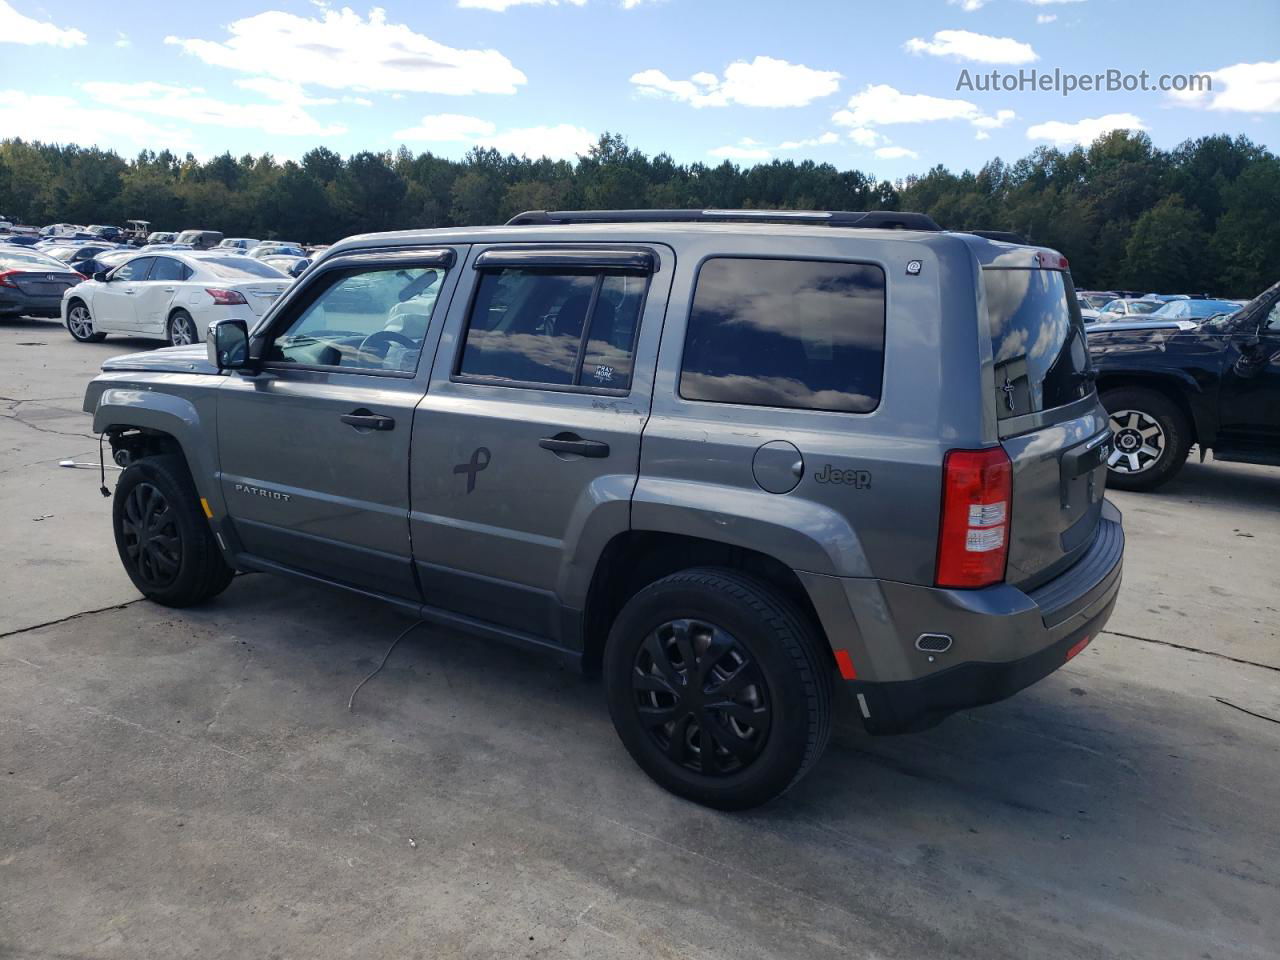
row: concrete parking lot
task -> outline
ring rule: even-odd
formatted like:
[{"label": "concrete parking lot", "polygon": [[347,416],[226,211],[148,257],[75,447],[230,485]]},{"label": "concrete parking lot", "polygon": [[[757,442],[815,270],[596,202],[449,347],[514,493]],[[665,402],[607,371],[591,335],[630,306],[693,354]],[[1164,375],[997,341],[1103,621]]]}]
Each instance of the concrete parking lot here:
[{"label": "concrete parking lot", "polygon": [[727,958],[1272,958],[1280,954],[1280,470],[1195,462],[1159,494],[1111,494],[1125,515],[1129,546],[1123,594],[1109,629],[1065,668],[1012,700],[953,718],[926,734],[876,740],[845,715],[823,761],[783,799],[749,814],[719,814],[666,795],[633,765],[611,729],[600,686],[534,656],[424,626],[408,636],[348,712],[348,695],[410,620],[368,601],[258,575],[241,577],[209,607],[179,612],[140,602],[117,562],[96,470],[59,469],[58,460],[97,461],[97,440],[80,405],[84,385],[104,358],[156,344],[112,338],[102,344],[78,344],[54,321],[0,321],[0,806],[0,958],[636,957]]}]

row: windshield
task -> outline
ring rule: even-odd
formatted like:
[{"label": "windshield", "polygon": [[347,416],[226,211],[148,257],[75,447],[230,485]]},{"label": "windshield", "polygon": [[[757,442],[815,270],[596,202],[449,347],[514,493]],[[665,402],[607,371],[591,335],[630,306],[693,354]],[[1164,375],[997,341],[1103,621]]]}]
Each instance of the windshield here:
[{"label": "windshield", "polygon": [[1062,272],[1054,270],[986,268],[983,273],[991,347],[995,366],[998,416],[1003,419],[1062,406],[1087,396],[1092,386],[1087,376],[1089,358],[1083,325],[1075,299]]},{"label": "windshield", "polygon": [[1153,301],[1134,301],[1130,306],[1130,312],[1137,314],[1150,314],[1156,311],[1160,307],[1160,303]]},{"label": "windshield", "polygon": [[233,280],[256,279],[289,279],[284,274],[270,265],[254,259],[239,257],[226,259],[201,257],[199,263],[219,278]]}]

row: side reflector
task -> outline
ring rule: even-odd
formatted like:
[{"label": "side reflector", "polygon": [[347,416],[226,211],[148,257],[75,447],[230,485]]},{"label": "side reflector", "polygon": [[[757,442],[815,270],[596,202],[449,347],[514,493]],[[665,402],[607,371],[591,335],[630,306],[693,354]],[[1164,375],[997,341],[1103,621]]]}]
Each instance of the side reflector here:
[{"label": "side reflector", "polygon": [[857,679],[857,674],[851,658],[847,650],[843,649],[839,649],[834,651],[836,661],[841,677],[846,680],[853,680]]},{"label": "side reflector", "polygon": [[1081,652],[1090,642],[1092,638],[1086,635],[1070,647],[1067,652],[1065,660],[1069,661]]},{"label": "side reflector", "polygon": [[206,499],[202,497],[200,499],[200,503],[207,518],[209,519],[213,519],[214,515]]}]

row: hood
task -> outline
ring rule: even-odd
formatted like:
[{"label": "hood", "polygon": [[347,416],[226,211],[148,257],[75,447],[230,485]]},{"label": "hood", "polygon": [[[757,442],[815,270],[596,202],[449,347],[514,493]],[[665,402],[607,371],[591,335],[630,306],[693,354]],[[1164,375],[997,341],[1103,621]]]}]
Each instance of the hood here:
[{"label": "hood", "polygon": [[200,344],[169,347],[110,358],[102,364],[102,371],[142,371],[217,374],[217,368],[209,363],[206,344]]}]

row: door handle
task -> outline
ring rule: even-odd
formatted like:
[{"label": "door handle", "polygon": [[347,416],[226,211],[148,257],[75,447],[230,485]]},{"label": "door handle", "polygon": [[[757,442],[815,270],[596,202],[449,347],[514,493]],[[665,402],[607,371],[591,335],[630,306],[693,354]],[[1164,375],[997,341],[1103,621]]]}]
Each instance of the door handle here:
[{"label": "door handle", "polygon": [[176,292],[176,287],[165,287],[167,288],[162,288],[163,292],[171,293]]},{"label": "door handle", "polygon": [[608,456],[610,451],[609,445],[603,442],[583,439],[574,433],[562,432],[554,436],[540,439],[539,444],[542,448],[558,453],[571,453],[590,458],[604,458]]},{"label": "door handle", "polygon": [[361,408],[347,414],[341,415],[340,420],[358,430],[388,431],[394,429],[396,420],[387,416],[374,414],[367,409]]},{"label": "door handle", "polygon": [[131,288],[126,288],[123,292],[127,295],[136,295],[136,290]]}]

